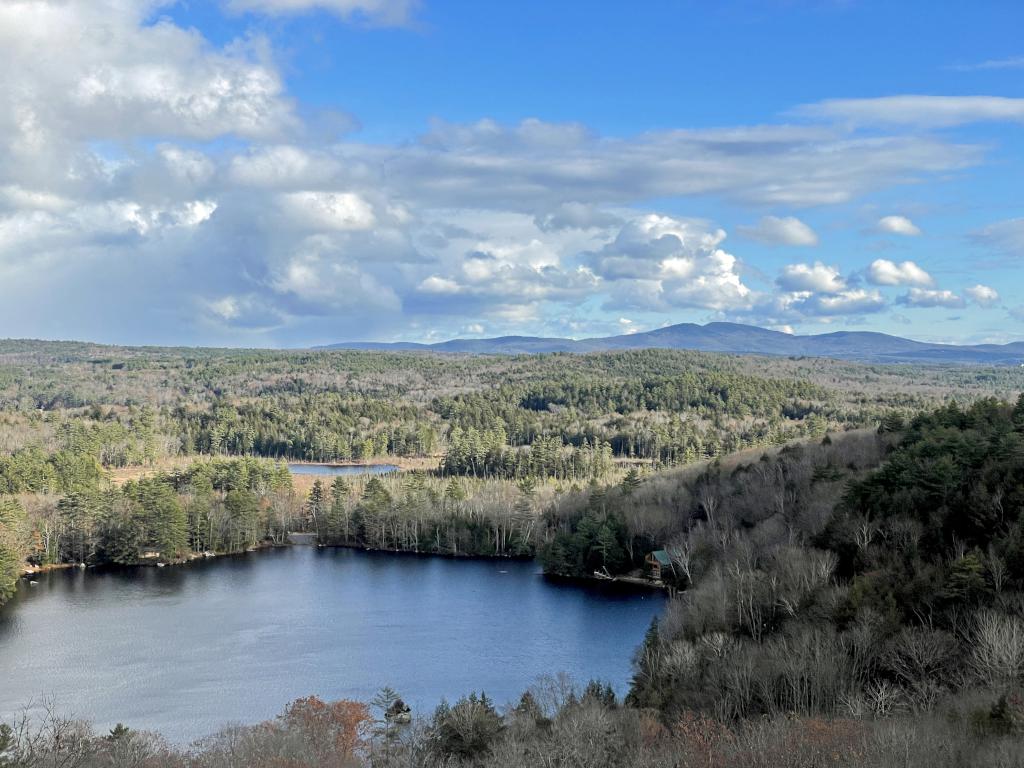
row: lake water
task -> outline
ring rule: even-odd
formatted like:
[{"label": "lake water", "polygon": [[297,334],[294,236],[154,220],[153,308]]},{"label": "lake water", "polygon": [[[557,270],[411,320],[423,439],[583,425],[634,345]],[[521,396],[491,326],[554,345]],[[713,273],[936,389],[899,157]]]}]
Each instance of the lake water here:
[{"label": "lake water", "polygon": [[400,469],[397,465],[387,464],[351,465],[328,464],[288,464],[289,470],[294,474],[304,474],[328,476],[349,475],[377,475],[390,473]]},{"label": "lake water", "polygon": [[346,549],[294,547],[198,561],[186,566],[98,571],[72,569],[38,576],[37,587],[22,582],[14,599],[0,611],[0,721],[6,721],[31,700],[51,696],[61,711],[90,719],[105,729],[117,722],[159,731],[180,744],[209,733],[228,722],[254,722],[276,716],[290,700],[306,695],[367,700],[382,686],[391,685],[419,714],[431,710],[440,700],[483,689],[499,703],[512,701],[543,673],[567,672],[582,683],[594,676],[611,682],[621,694],[628,688],[631,654],[665,601],[661,593],[624,591],[603,585],[583,586],[545,580],[535,562],[464,560],[373,553]]}]

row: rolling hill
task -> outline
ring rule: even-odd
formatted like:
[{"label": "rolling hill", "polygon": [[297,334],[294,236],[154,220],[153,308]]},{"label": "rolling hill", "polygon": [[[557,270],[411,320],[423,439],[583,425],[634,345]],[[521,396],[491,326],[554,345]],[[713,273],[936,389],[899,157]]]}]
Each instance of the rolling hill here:
[{"label": "rolling hill", "polygon": [[932,344],[874,332],[845,331],[814,335],[795,335],[738,323],[715,322],[704,325],[683,323],[641,333],[580,340],[523,336],[510,336],[482,339],[456,339],[432,344],[365,342],[342,342],[319,348],[336,349],[408,351],[416,350],[453,353],[484,354],[530,354],[560,352],[578,353],[645,348],[681,349],[726,353],[821,357],[885,363],[927,363],[1013,365],[1024,365],[1024,342],[1015,342],[1004,345],[964,345]]}]

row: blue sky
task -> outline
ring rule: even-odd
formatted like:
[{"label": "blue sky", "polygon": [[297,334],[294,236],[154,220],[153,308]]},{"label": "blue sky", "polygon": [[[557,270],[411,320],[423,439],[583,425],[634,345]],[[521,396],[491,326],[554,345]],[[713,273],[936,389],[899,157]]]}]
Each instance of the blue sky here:
[{"label": "blue sky", "polygon": [[1016,2],[954,3],[833,1],[477,3],[398,0],[62,0],[21,0],[0,6],[0,65],[10,74],[0,90],[0,326],[3,336],[88,339],[111,342],[297,346],[355,339],[422,340],[515,333],[575,336],[633,332],[684,321],[734,320],[803,333],[863,328],[940,342],[1002,342],[1024,338],[1024,161],[1024,9]]}]

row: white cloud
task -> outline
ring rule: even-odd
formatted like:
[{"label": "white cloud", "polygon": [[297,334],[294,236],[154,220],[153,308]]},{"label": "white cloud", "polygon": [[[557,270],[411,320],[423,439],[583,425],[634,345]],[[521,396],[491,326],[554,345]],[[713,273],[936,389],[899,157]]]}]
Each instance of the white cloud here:
[{"label": "white cloud", "polygon": [[811,227],[795,217],[786,217],[764,216],[756,226],[739,227],[740,233],[755,240],[773,245],[807,246],[816,246],[819,242],[818,236]]},{"label": "white cloud", "polygon": [[1024,99],[993,96],[952,96],[900,95],[862,99],[832,99],[802,107],[797,111],[808,116],[833,120],[840,120],[863,125],[905,126],[921,128],[940,128],[985,121],[1024,122]]},{"label": "white cloud", "polygon": [[620,317],[618,320],[618,324],[625,335],[632,335],[637,333],[641,330],[636,324],[634,320],[628,318]]},{"label": "white cloud", "polygon": [[261,138],[279,134],[297,125],[289,101],[283,97],[283,83],[276,70],[265,60],[258,46],[236,43],[217,51],[196,32],[181,28],[166,20],[146,24],[146,17],[155,3],[126,0],[69,0],[57,4],[40,0],[0,3],[0,66],[6,75],[0,83],[0,134],[8,137],[8,151],[20,158],[71,150],[64,142],[69,139],[123,139],[141,136],[177,136],[204,140],[227,134]]},{"label": "white cloud", "polygon": [[37,210],[55,213],[67,210],[74,205],[72,201],[55,194],[43,191],[37,191],[25,189],[15,184],[0,188],[0,193],[10,207],[23,210]]},{"label": "white cloud", "polygon": [[874,285],[891,286],[907,285],[930,286],[934,284],[933,278],[924,270],[912,261],[904,261],[898,264],[892,261],[884,259],[878,259],[873,261],[868,270],[868,278]]},{"label": "white cloud", "polygon": [[791,317],[830,317],[846,315],[862,315],[880,311],[886,307],[885,300],[877,290],[858,289],[845,290],[830,294],[817,294],[810,291],[794,292],[776,297],[772,307],[762,307],[761,311]]},{"label": "white cloud", "polygon": [[816,262],[812,265],[804,264],[794,264],[785,266],[776,283],[785,290],[795,292],[808,291],[819,293],[838,293],[846,289],[846,281],[841,275],[837,267],[825,265],[821,262]]},{"label": "white cloud", "polygon": [[390,181],[406,195],[447,207],[489,207],[508,210],[551,210],[570,200],[580,204],[625,205],[644,199],[706,195],[759,204],[803,206],[843,203],[874,189],[921,180],[933,174],[967,167],[980,159],[980,147],[953,144],[930,136],[886,136],[852,137],[846,132],[824,127],[759,126],[727,130],[661,131],[628,138],[601,138],[573,124],[550,124],[531,119],[511,127],[484,120],[471,125],[439,124],[417,144],[392,148],[350,145],[344,149],[347,161],[387,165]]},{"label": "white cloud", "polygon": [[169,144],[164,144],[157,148],[157,153],[163,162],[167,172],[187,187],[195,187],[204,185],[211,180],[215,172],[215,166],[212,160],[202,153],[194,150],[188,150]]},{"label": "white cloud", "polygon": [[384,284],[352,258],[329,237],[313,236],[303,241],[271,275],[270,286],[280,294],[289,294],[301,303],[299,307],[313,314],[327,314],[338,311],[355,310],[362,312],[374,310],[400,311],[402,301],[391,286]]},{"label": "white cloud", "polygon": [[604,247],[587,255],[587,263],[597,276],[609,282],[612,306],[638,308],[647,310],[672,307],[695,307],[714,310],[739,309],[750,305],[754,293],[741,280],[736,257],[717,246],[726,238],[723,230],[710,228],[703,222],[650,214],[636,217],[626,223]]},{"label": "white cloud", "polygon": [[1024,255],[1024,218],[1017,218],[993,223],[972,234],[972,238],[977,242],[1015,256]]},{"label": "white cloud", "polygon": [[963,289],[969,299],[980,306],[987,307],[996,304],[1000,298],[999,293],[992,287],[981,284],[976,284]]},{"label": "white cloud", "polygon": [[565,229],[579,229],[584,230],[614,226],[622,223],[622,219],[617,215],[596,206],[573,202],[569,202],[558,206],[554,211],[536,217],[537,226],[544,231],[555,231]]},{"label": "white cloud", "polygon": [[817,308],[816,314],[836,315],[861,313],[878,311],[884,307],[884,300],[876,290],[854,289],[831,295],[816,297],[809,303]]},{"label": "white cloud", "polygon": [[258,187],[277,188],[314,183],[323,183],[329,181],[338,170],[338,164],[332,157],[320,155],[314,156],[303,148],[290,145],[273,145],[254,148],[245,154],[234,157],[231,161],[229,173],[231,180],[241,185]]},{"label": "white cloud", "polygon": [[[707,197],[782,208],[840,203],[898,184],[929,180],[980,161],[982,148],[931,135],[875,131],[863,134],[832,125],[766,125],[707,130],[659,130],[626,137],[600,137],[585,126],[529,120],[510,126],[485,119],[468,125],[437,124],[417,140],[366,145],[334,134],[328,141],[301,122],[267,42],[257,35],[220,46],[160,15],[162,0],[0,1],[0,258],[0,324],[7,333],[154,342],[306,343],[322,335],[367,336],[409,329],[529,332],[540,325],[586,335],[597,305],[610,313],[605,325],[623,331],[656,325],[646,313],[678,314],[680,309],[772,320],[778,326],[808,318],[864,315],[885,305],[877,290],[862,290],[821,262],[784,267],[775,292],[752,288],[740,249],[725,248],[725,232],[710,222],[650,212],[644,200]],[[414,4],[399,0],[236,0],[234,10],[272,14],[319,9],[371,23],[404,23]],[[816,233],[796,217],[765,217],[747,231],[768,242],[812,246]],[[926,273],[888,262],[889,285],[932,285]]]},{"label": "white cloud", "polygon": [[419,5],[418,0],[227,0],[228,8],[237,12],[251,11],[271,15],[301,13],[316,9],[328,11],[346,19],[364,19],[373,23],[395,25],[405,24],[410,20],[412,13]]},{"label": "white cloud", "polygon": [[1018,56],[999,59],[993,59],[975,63],[954,65],[949,68],[958,71],[975,71],[994,70],[1017,69],[1024,69],[1024,56]]},{"label": "white cloud", "polygon": [[421,292],[435,294],[455,294],[460,292],[461,288],[458,283],[453,280],[435,275],[431,275],[425,279],[419,284],[418,288]]},{"label": "white cloud", "polygon": [[918,236],[922,234],[921,230],[908,218],[900,215],[890,215],[881,218],[877,224],[877,229],[882,232],[907,236]]},{"label": "white cloud", "polygon": [[231,321],[237,318],[241,313],[241,309],[239,299],[233,296],[225,296],[218,299],[211,300],[207,303],[210,311],[225,321]]},{"label": "white cloud", "polygon": [[897,299],[898,303],[911,307],[928,308],[934,307],[955,308],[962,308],[965,304],[963,298],[948,290],[910,288],[907,294]]},{"label": "white cloud", "polygon": [[376,219],[372,206],[358,194],[351,192],[300,191],[282,195],[279,199],[281,207],[291,221],[314,230],[357,230],[368,229],[375,225]]}]

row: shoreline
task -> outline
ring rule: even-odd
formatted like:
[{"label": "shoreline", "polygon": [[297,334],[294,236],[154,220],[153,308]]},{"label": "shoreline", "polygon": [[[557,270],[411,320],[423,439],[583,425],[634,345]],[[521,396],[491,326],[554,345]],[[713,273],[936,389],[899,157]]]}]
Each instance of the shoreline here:
[{"label": "shoreline", "polygon": [[656,582],[643,578],[624,575],[610,577],[584,576],[574,576],[551,573],[544,573],[545,578],[568,583],[576,583],[583,585],[601,584],[663,592],[670,597],[674,596],[675,592],[674,588],[662,582]]},{"label": "shoreline", "polygon": [[[536,555],[500,555],[384,549],[354,544],[311,544],[286,541],[281,542],[265,541],[253,547],[234,552],[209,552],[191,553],[185,558],[169,561],[151,559],[141,560],[134,563],[107,563],[88,565],[73,563],[50,564],[41,566],[28,565],[23,569],[19,579],[25,579],[38,574],[71,569],[90,569],[111,567],[120,568],[145,568],[187,566],[194,562],[248,554],[271,549],[309,547],[317,550],[326,549],[348,549],[382,555],[409,557],[424,557],[460,560],[539,562]],[[640,578],[623,575],[610,578],[599,578],[595,576],[571,576],[544,572],[542,568],[538,574],[553,581],[583,585],[601,584],[660,591],[672,596],[674,591],[667,585]]]},{"label": "shoreline", "polygon": [[419,469],[436,468],[444,457],[438,456],[409,457],[387,456],[382,456],[366,460],[313,461],[294,459],[260,457],[272,461],[279,461],[291,466],[349,467],[388,466],[394,466],[400,471],[407,471]]},{"label": "shoreline", "polygon": [[[365,460],[321,462],[277,457],[253,456],[259,460],[299,466],[346,467],[363,467],[375,465],[393,465],[401,472],[421,470],[430,471],[438,468],[443,457],[439,456],[406,457],[386,456]],[[117,487],[131,480],[135,480],[155,474],[184,468],[195,462],[210,461],[220,458],[236,459],[248,457],[232,455],[187,454],[167,457],[151,465],[110,468],[106,470],[109,480]],[[291,473],[294,480],[298,475]]]}]

